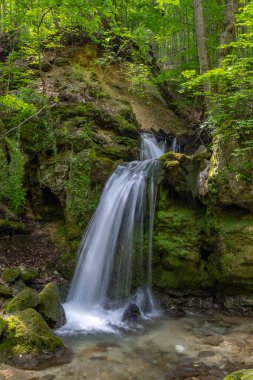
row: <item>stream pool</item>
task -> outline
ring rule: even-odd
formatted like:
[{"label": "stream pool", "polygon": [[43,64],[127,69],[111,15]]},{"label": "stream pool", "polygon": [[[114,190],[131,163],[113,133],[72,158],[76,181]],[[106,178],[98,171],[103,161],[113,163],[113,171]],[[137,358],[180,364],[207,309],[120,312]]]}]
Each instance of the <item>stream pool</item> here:
[{"label": "stream pool", "polygon": [[82,379],[89,380],[169,380],[198,379],[207,380],[222,379],[227,374],[238,369],[253,367],[253,319],[246,317],[235,317],[220,314],[213,316],[190,315],[180,318],[160,318],[146,321],[129,331],[119,331],[115,333],[93,333],[70,336],[66,335],[62,337],[71,354],[67,363],[60,365],[52,362],[50,367],[42,370],[21,370],[5,365],[0,365],[0,379],[31,380],[78,380]]}]

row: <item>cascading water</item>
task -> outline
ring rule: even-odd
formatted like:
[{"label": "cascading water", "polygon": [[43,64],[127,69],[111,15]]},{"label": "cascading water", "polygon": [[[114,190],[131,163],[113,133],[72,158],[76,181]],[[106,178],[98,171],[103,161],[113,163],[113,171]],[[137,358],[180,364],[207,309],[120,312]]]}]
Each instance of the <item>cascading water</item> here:
[{"label": "cascading water", "polygon": [[[158,142],[153,134],[143,133],[142,137],[141,152],[141,160],[119,165],[106,184],[97,209],[82,240],[78,253],[78,262],[67,299],[67,303],[64,305],[67,317],[67,324],[64,329],[85,330],[102,330],[107,331],[114,325],[121,321],[122,309],[130,298],[132,280],[138,268],[139,285],[143,285],[132,299],[142,310],[144,304],[154,305],[150,289],[152,278],[151,264],[152,258],[152,241],[157,182],[159,163],[157,159],[165,152],[165,142]],[[148,252],[144,252],[143,245],[146,224],[148,231]],[[108,308],[108,298],[113,299],[113,308]]]}]

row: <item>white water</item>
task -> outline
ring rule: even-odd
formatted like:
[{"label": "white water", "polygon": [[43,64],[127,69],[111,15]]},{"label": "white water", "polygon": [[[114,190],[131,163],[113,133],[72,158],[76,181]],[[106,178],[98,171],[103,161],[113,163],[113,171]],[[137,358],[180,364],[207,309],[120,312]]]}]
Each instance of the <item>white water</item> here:
[{"label": "white water", "polygon": [[[158,158],[165,152],[165,143],[157,141],[153,135],[144,133],[142,137],[141,152],[141,160],[119,165],[106,184],[98,206],[83,237],[78,253],[78,261],[67,299],[67,303],[64,306],[67,318],[67,324],[60,330],[65,331],[78,331],[89,332],[94,331],[115,332],[115,327],[127,327],[121,321],[124,309],[129,302],[133,302],[139,306],[144,318],[145,312],[154,312],[154,306],[151,291],[146,285],[151,286],[152,280],[152,273],[151,269],[153,226],[156,196],[157,174],[159,166]],[[142,273],[142,278],[138,278],[141,287],[137,291],[135,295],[131,297],[132,278]],[[143,245],[145,227],[148,223],[149,236],[148,243],[148,252],[144,252]],[[109,300],[113,298],[113,307]]]}]

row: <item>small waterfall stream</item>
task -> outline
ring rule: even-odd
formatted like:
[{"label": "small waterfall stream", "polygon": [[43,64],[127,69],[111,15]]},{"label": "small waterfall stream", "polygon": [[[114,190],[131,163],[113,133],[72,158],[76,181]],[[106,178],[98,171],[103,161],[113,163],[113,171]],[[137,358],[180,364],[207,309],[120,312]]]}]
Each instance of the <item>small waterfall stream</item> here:
[{"label": "small waterfall stream", "polygon": [[[106,184],[97,208],[82,239],[78,252],[78,261],[66,303],[64,307],[67,315],[67,323],[63,329],[68,330],[75,330],[91,331],[96,330],[111,331],[115,325],[120,325],[124,308],[130,300],[139,306],[142,312],[152,311],[153,303],[151,291],[152,273],[152,249],[153,227],[156,197],[157,181],[159,170],[159,163],[158,159],[165,151],[166,146],[165,142],[158,142],[153,134],[143,133],[141,137],[141,150],[140,161],[135,161],[119,165]],[[137,275],[140,287],[131,299],[132,281]],[[148,249],[144,249],[145,233],[148,233],[147,243]],[[145,310],[143,305],[150,305],[149,310]]]}]

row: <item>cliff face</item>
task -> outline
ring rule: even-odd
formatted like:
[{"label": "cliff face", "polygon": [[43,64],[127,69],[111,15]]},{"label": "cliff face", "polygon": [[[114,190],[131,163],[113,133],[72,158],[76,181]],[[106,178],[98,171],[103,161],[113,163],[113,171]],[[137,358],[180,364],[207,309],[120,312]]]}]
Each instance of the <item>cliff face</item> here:
[{"label": "cliff face", "polygon": [[239,159],[235,156],[238,149],[238,141],[220,136],[213,142],[213,152],[211,156],[204,148],[200,149],[193,155],[189,156],[180,154],[168,153],[161,158],[161,162],[165,171],[161,189],[156,218],[154,244],[154,281],[157,289],[168,295],[168,299],[175,297],[201,296],[205,299],[209,297],[219,302],[226,308],[244,312],[252,311],[253,301],[252,295],[253,283],[252,269],[253,261],[253,218],[252,209],[253,195],[252,188],[253,184],[252,177],[243,175],[250,154],[247,150]]},{"label": "cliff face", "polygon": [[[53,107],[37,117],[31,119],[20,128],[20,143],[25,163],[24,188],[26,195],[25,207],[17,218],[6,207],[7,203],[0,205],[0,255],[3,266],[16,265],[24,262],[29,265],[38,266],[50,271],[53,278],[55,270],[60,272],[63,277],[70,279],[75,265],[75,253],[83,233],[98,202],[106,181],[119,162],[135,160],[139,157],[140,135],[141,128],[148,130],[152,129],[157,131],[162,128],[167,133],[176,133],[184,130],[183,122],[169,110],[155,87],[150,92],[148,99],[130,91],[125,67],[110,65],[101,66],[97,60],[99,53],[97,46],[89,44],[82,46],[67,47],[59,53],[48,52],[43,63],[43,73],[47,94]],[[40,81],[35,81],[30,90],[25,92],[25,101],[33,103],[41,97]],[[16,116],[11,112],[1,112],[2,125],[8,131],[11,120]],[[0,143],[0,154],[8,161],[8,146]]]}]

